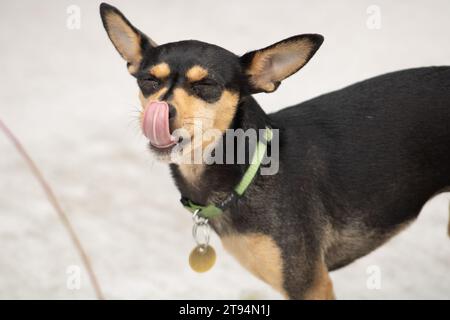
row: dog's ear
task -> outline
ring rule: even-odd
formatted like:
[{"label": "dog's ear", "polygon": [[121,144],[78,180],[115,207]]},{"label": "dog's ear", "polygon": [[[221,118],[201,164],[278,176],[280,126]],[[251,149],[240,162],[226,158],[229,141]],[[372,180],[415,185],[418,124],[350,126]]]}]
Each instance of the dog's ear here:
[{"label": "dog's ear", "polygon": [[251,93],[266,92],[272,92],[277,89],[281,81],[293,74],[303,67],[319,48],[323,42],[323,36],[316,34],[303,34],[286,39],[276,43],[268,47],[258,50],[246,53],[241,58],[241,63],[248,78]]},{"label": "dog's ear", "polygon": [[152,40],[132,25],[122,13],[116,8],[103,2],[100,6],[100,13],[104,27],[110,39],[117,50],[120,54],[127,62],[128,70],[132,73],[136,72],[141,62],[143,53],[146,49],[157,46]]}]

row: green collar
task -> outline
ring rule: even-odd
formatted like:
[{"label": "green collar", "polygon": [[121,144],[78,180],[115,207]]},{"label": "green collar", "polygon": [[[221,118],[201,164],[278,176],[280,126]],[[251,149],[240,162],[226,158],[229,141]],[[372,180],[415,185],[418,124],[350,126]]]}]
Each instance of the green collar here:
[{"label": "green collar", "polygon": [[206,219],[213,218],[222,214],[224,210],[228,208],[237,198],[243,195],[253,180],[257,173],[267,149],[267,143],[271,141],[273,134],[270,128],[266,127],[263,141],[258,141],[252,160],[249,166],[238,185],[234,189],[232,193],[221,203],[217,205],[211,203],[205,206],[197,204],[185,197],[181,197],[181,202],[184,207],[192,213]]}]

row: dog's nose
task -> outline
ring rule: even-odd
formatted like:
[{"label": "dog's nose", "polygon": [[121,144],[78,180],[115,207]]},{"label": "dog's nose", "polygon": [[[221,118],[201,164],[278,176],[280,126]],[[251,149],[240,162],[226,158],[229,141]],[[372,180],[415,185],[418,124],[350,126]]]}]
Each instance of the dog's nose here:
[{"label": "dog's nose", "polygon": [[175,107],[171,104],[169,104],[169,119],[173,119],[176,115],[177,112]]}]

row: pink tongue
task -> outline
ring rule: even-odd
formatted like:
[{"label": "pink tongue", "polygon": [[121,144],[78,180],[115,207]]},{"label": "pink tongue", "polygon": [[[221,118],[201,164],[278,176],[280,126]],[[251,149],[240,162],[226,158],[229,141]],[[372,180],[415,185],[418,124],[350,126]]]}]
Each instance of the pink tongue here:
[{"label": "pink tongue", "polygon": [[171,136],[169,128],[169,107],[167,103],[163,102],[150,102],[146,107],[143,118],[143,131],[144,135],[148,138],[153,146],[160,148],[166,148],[174,144],[175,144],[175,139]]}]

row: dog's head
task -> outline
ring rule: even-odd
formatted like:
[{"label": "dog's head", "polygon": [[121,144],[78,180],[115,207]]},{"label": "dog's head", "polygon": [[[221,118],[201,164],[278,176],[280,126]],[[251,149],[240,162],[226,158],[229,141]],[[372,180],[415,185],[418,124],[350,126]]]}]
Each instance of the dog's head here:
[{"label": "dog's head", "polygon": [[[218,46],[194,40],[176,42],[158,45],[129,22],[122,13],[114,7],[103,3],[100,7],[101,18],[110,39],[117,50],[127,63],[128,71],[136,78],[140,90],[139,94],[142,106],[142,124],[144,133],[149,139],[153,150],[160,154],[167,154],[180,140],[180,136],[174,135],[175,131],[182,129],[191,141],[195,140],[194,135],[198,127],[203,132],[213,129],[222,133],[230,127],[241,99],[253,93],[275,91],[281,81],[296,72],[306,64],[323,42],[323,37],[316,34],[306,34],[292,37],[260,50],[249,52],[240,57]],[[202,141],[201,146],[210,143],[210,135],[207,141]]]}]

